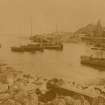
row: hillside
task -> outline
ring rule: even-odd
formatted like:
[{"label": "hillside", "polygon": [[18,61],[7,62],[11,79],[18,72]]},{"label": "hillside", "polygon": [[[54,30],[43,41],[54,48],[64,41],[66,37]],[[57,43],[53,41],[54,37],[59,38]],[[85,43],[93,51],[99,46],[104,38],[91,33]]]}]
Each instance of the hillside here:
[{"label": "hillside", "polygon": [[77,30],[74,34],[87,34],[94,33],[96,28],[96,25],[90,24],[86,25],[86,26],[81,28]]},{"label": "hillside", "polygon": [[89,24],[77,30],[74,34],[78,35],[83,34],[85,34],[89,36],[105,36],[105,30],[104,32],[105,28],[105,27],[101,25],[101,22],[99,21],[98,20],[97,24]]}]

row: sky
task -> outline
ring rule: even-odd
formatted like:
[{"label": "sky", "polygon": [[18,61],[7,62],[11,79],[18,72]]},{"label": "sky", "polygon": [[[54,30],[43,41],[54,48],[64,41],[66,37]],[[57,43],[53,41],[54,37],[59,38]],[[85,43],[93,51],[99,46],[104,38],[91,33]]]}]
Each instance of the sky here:
[{"label": "sky", "polygon": [[56,28],[56,24],[57,26],[58,31],[63,32],[73,32],[77,30],[77,29],[86,25],[90,23],[94,23],[99,19],[101,20],[102,24],[105,24],[105,0],[0,0],[0,33],[11,34],[20,34],[22,33],[30,35],[30,31],[31,21],[32,19],[32,28],[33,34],[38,33],[44,33],[51,32],[55,32]]}]

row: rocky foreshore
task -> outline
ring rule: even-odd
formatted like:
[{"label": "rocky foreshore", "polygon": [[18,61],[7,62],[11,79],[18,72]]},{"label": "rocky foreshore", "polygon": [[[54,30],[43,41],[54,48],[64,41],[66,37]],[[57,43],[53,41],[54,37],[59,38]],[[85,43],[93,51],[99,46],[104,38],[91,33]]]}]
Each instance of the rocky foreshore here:
[{"label": "rocky foreshore", "polygon": [[98,86],[83,86],[74,82],[68,82],[62,79],[54,78],[51,79],[43,78],[39,76],[33,76],[29,74],[26,74],[20,71],[17,71],[12,68],[7,66],[8,65],[3,65],[1,66],[0,67],[0,105],[105,105],[105,97],[104,86],[103,84],[103,88]]}]

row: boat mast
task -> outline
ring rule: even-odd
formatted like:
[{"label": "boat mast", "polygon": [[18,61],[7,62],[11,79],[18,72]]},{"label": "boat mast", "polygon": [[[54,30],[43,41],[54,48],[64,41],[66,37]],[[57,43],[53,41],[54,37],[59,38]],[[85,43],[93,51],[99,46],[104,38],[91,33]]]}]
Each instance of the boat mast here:
[{"label": "boat mast", "polygon": [[31,37],[33,33],[32,32],[32,17],[30,17],[30,35]]},{"label": "boat mast", "polygon": [[58,25],[56,23],[56,33],[58,33]]}]

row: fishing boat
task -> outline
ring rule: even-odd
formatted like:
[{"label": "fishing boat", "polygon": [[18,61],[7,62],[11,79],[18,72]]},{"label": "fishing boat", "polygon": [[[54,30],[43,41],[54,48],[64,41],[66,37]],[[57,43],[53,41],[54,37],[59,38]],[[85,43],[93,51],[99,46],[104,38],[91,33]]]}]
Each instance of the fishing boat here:
[{"label": "fishing boat", "polygon": [[44,51],[43,47],[39,44],[27,44],[29,45],[24,45],[17,47],[11,47],[11,50],[17,52],[32,52],[39,51],[43,52]]},{"label": "fishing boat", "polygon": [[43,43],[42,45],[44,49],[55,50],[63,50],[63,44],[61,43]]},{"label": "fishing boat", "polygon": [[94,58],[90,56],[81,56],[81,64],[82,64],[95,67],[97,68],[100,67],[98,68],[102,67],[105,67],[105,58]]},{"label": "fishing boat", "polygon": [[81,56],[81,64],[89,66],[96,68],[100,70],[105,70],[105,59],[104,55],[105,51],[104,52],[105,48],[99,48],[95,47],[97,48],[91,48],[91,49],[99,52],[95,54],[95,57],[94,55],[86,56],[87,55]]},{"label": "fishing boat", "polygon": [[[37,43],[30,43],[26,45],[23,45],[16,47],[17,46],[11,47],[11,51],[18,52],[32,52],[39,51],[43,52],[44,50],[43,46],[41,45],[43,44]],[[32,16],[30,19],[30,32],[31,30],[30,34],[32,37]]]},{"label": "fishing boat", "polygon": [[[34,42],[33,40],[34,43],[38,43],[42,45],[44,49],[47,49],[52,50],[50,49],[55,50],[62,50],[63,48],[63,44],[56,38],[51,37],[53,36],[48,37],[50,36],[43,36],[45,37],[38,35],[40,36],[34,36],[33,38]],[[58,41],[55,41],[56,40]]]},{"label": "fishing boat", "polygon": [[[94,32],[92,37],[88,37],[92,39],[91,42],[93,43],[92,46],[91,51],[95,53],[94,54],[87,56],[88,55],[81,56],[81,64],[93,67],[98,69],[99,70],[105,70],[105,36],[104,38],[105,31],[102,26],[100,20],[97,22],[96,28]],[[88,42],[90,42],[89,40]]]},{"label": "fishing boat", "polygon": [[15,46],[13,47],[11,47],[11,51],[18,52],[24,52],[24,46],[17,47]]},{"label": "fishing boat", "polygon": [[44,49],[53,50],[63,50],[63,44],[61,40],[60,39],[59,33],[58,32],[56,28],[56,32],[48,34],[42,35],[36,35],[30,38],[32,42],[38,43],[42,45]]}]

